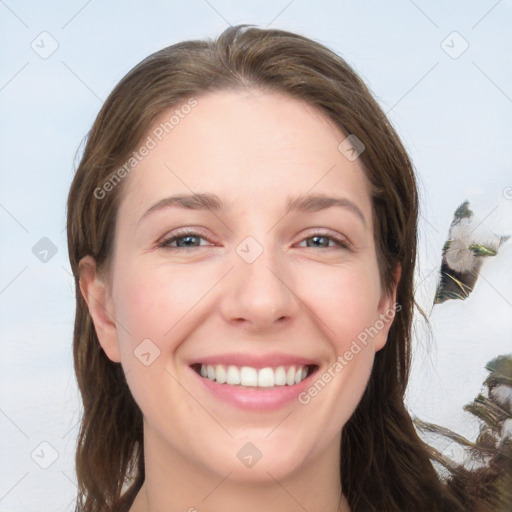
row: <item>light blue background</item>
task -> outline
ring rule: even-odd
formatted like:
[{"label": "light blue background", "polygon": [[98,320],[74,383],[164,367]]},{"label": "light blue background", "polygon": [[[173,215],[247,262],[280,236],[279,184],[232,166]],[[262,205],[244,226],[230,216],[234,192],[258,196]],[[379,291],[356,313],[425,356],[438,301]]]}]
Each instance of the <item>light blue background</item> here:
[{"label": "light blue background", "polygon": [[[73,460],[80,409],[71,358],[74,288],[69,268],[65,235],[65,200],[74,170],[74,156],[105,98],[122,76],[149,53],[185,39],[215,37],[230,24],[248,23],[296,31],[317,40],[341,54],[366,81],[401,136],[414,161],[420,180],[422,207],[417,294],[420,305],[430,313],[444,243],[455,208],[468,198],[484,228],[499,234],[512,234],[512,173],[511,169],[512,111],[512,4],[511,0],[352,2],[195,0],[191,1],[63,1],[45,2],[0,0],[0,170],[0,225],[3,249],[0,253],[0,328],[1,358],[0,417],[2,460],[0,487],[0,511],[71,511],[76,490]],[[461,408],[479,393],[487,360],[511,351],[512,313],[511,242],[506,243],[497,257],[487,260],[473,294],[466,302],[452,301],[435,307],[430,316],[433,346],[427,351],[428,337],[424,322],[417,321],[415,344],[417,348],[408,400],[411,413],[474,437],[479,427]],[[41,237],[48,237],[59,250],[47,264],[38,261],[31,249]],[[446,43],[461,50],[463,41],[452,35],[442,47],[442,42],[456,30],[470,46],[456,60],[446,53]],[[43,38],[47,50],[53,37],[59,48],[45,60],[31,48]],[[31,457],[43,464],[51,462],[52,449],[39,443],[48,442],[59,457],[48,469],[42,469]]]}]

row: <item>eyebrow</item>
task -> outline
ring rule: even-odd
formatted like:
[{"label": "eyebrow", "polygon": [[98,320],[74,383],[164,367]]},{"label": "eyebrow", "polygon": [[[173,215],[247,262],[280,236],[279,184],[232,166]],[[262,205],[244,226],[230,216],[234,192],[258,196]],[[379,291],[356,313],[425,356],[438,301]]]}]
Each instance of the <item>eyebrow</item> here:
[{"label": "eyebrow", "polygon": [[[160,200],[148,209],[141,217],[138,222],[139,223],[153,212],[172,207],[184,209],[199,210],[209,210],[213,212],[222,212],[226,211],[226,206],[217,195],[209,193],[194,193],[192,194],[180,194],[167,197]],[[353,202],[347,198],[341,197],[329,196],[322,194],[312,194],[295,197],[296,198],[288,197],[286,209],[286,214],[293,212],[311,213],[320,211],[333,207],[340,207],[345,208],[355,213],[365,226],[367,225],[365,217],[360,208]]]}]

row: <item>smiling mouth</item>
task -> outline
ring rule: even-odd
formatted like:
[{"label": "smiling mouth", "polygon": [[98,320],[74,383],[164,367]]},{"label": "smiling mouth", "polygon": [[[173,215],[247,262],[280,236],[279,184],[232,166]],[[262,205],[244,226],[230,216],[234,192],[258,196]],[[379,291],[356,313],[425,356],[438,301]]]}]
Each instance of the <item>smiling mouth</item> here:
[{"label": "smiling mouth", "polygon": [[315,365],[293,365],[259,368],[255,368],[248,366],[223,365],[219,364],[214,365],[197,363],[191,366],[194,371],[203,378],[222,384],[242,388],[273,388],[281,386],[292,386],[298,384],[315,372],[318,367]]}]

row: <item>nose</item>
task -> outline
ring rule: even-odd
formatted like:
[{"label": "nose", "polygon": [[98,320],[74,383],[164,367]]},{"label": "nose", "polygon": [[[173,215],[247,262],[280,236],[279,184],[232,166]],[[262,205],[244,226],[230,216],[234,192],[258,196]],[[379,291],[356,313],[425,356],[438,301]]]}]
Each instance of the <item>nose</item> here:
[{"label": "nose", "polygon": [[222,315],[228,323],[256,332],[283,326],[289,324],[299,311],[298,297],[294,293],[294,284],[290,269],[286,267],[285,261],[277,254],[277,250],[265,250],[253,263],[247,263],[235,253],[234,258],[234,267],[227,278],[220,305]]}]

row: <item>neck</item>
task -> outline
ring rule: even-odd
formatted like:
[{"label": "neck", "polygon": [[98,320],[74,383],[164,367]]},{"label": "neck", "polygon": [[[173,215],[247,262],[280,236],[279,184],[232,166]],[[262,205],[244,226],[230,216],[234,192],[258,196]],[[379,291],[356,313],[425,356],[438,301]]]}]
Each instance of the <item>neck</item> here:
[{"label": "neck", "polygon": [[346,499],[341,492],[339,456],[339,436],[336,446],[331,446],[319,457],[307,461],[285,477],[276,478],[271,468],[260,469],[260,477],[253,479],[242,479],[236,476],[236,471],[225,470],[225,474],[212,472],[188,459],[173,449],[145,424],[144,438],[145,480],[129,512],[212,512],[220,510],[237,510],[243,507],[245,512],[277,511],[286,512],[305,510],[309,512],[351,512]]}]

